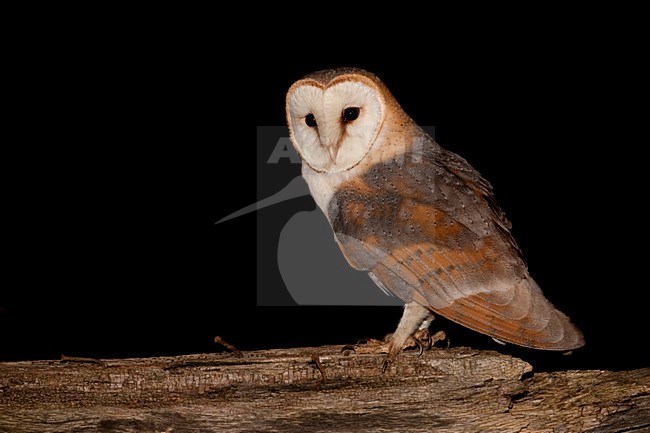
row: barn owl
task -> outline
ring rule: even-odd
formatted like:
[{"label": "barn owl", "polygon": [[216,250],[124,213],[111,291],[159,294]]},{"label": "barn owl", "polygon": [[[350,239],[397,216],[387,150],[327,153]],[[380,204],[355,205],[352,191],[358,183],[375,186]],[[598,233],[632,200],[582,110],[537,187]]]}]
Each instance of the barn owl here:
[{"label": "barn owl", "polygon": [[418,332],[428,327],[435,313],[495,339],[537,349],[566,351],[584,345],[583,336],[566,315],[555,308],[544,296],[540,288],[530,276],[520,250],[510,232],[511,224],[495,201],[490,184],[461,157],[442,148],[407,115],[384,84],[373,74],[360,69],[341,68],[313,73],[295,82],[286,95],[286,113],[292,141],[302,160],[302,174],[315,201],[329,221],[340,249],[351,266],[367,272],[378,286],[393,293],[405,302],[403,315],[392,337],[381,349],[390,361],[401,352]]}]

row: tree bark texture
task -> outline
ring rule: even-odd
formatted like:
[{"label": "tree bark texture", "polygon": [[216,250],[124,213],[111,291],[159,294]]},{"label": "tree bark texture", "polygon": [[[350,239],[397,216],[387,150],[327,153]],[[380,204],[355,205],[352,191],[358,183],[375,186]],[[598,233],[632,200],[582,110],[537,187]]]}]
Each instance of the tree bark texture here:
[{"label": "tree bark texture", "polygon": [[138,359],[118,359],[99,362],[75,358],[58,361],[0,363],[0,432],[100,432],[165,432],[169,433],[202,432],[467,432],[650,432],[650,368],[628,371],[567,371],[532,374],[530,365],[519,359],[493,352],[463,348],[430,350],[419,357],[413,352],[404,353],[382,374],[383,355],[340,353],[341,346],[246,352],[242,358],[229,353]]}]

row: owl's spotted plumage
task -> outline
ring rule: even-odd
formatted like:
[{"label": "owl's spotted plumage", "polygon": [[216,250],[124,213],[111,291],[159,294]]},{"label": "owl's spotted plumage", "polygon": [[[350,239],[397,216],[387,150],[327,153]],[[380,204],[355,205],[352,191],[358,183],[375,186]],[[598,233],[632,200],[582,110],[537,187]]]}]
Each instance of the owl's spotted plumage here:
[{"label": "owl's spotted plumage", "polygon": [[584,345],[583,336],[564,314],[553,307],[530,276],[520,251],[509,231],[510,223],[495,201],[490,184],[462,158],[442,148],[405,113],[381,81],[370,73],[356,69],[337,69],[314,73],[294,83],[287,96],[287,115],[293,141],[303,160],[303,174],[318,205],[328,217],[342,252],[354,268],[368,271],[376,282],[407,302],[405,313],[390,344],[389,356],[400,352],[407,339],[433,311],[470,328],[501,340],[528,347],[551,350],[568,350]]}]

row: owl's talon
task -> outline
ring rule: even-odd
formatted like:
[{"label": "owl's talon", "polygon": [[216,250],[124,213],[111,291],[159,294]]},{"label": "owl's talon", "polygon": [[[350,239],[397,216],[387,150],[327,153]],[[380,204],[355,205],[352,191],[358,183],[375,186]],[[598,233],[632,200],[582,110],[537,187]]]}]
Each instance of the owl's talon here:
[{"label": "owl's talon", "polygon": [[356,352],[356,347],[353,345],[346,345],[342,347],[340,353],[345,353],[343,352],[349,351]]},{"label": "owl's talon", "polygon": [[428,328],[418,329],[412,336],[416,341],[418,341],[421,343],[425,343],[425,350],[429,350],[432,346],[434,342],[433,341],[429,331]]},{"label": "owl's talon", "polygon": [[424,352],[424,347],[419,339],[414,339],[415,343],[418,348],[418,357],[422,356],[422,355]]},{"label": "owl's talon", "polygon": [[392,362],[388,359],[386,359],[382,364],[381,370],[382,374],[385,374],[387,370],[391,363]]},{"label": "owl's talon", "polygon": [[431,337],[432,336],[428,336],[428,338],[426,340],[426,349],[427,351],[430,350],[433,345],[433,341]]}]

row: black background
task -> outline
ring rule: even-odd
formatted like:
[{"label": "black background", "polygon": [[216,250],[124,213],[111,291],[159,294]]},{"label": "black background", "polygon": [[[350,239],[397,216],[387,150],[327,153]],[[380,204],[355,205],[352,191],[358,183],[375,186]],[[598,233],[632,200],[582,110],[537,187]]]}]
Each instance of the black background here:
[{"label": "black background", "polygon": [[646,339],[644,257],[630,247],[642,240],[643,172],[633,151],[647,139],[632,132],[641,122],[627,101],[635,95],[633,55],[595,39],[531,40],[524,43],[432,43],[416,56],[385,48],[373,55],[348,48],[330,56],[318,49],[305,50],[270,47],[276,55],[267,61],[262,47],[242,49],[231,55],[212,43],[192,39],[181,45],[155,39],[113,46],[113,40],[65,48],[44,43],[25,64],[16,65],[23,97],[14,109],[19,132],[5,159],[4,242],[8,266],[0,294],[0,360],[56,358],[61,354],[106,358],[222,351],[211,340],[217,334],[244,350],[287,346],[353,343],[362,337],[380,337],[394,329],[402,311],[395,307],[257,307],[255,303],[255,214],[230,221],[227,231],[213,222],[256,200],[256,125],[284,125],[284,94],[293,81],[314,70],[346,65],[366,68],[381,77],[416,123],[435,126],[437,142],[467,159],[494,185],[496,197],[514,224],[513,230],[532,272],[547,296],[584,331],[588,346],[568,356],[494,344],[490,339],[440,318],[431,328],[446,330],[453,344],[498,350],[526,358],[539,370],[553,368],[631,368],[649,365],[642,342]]}]

